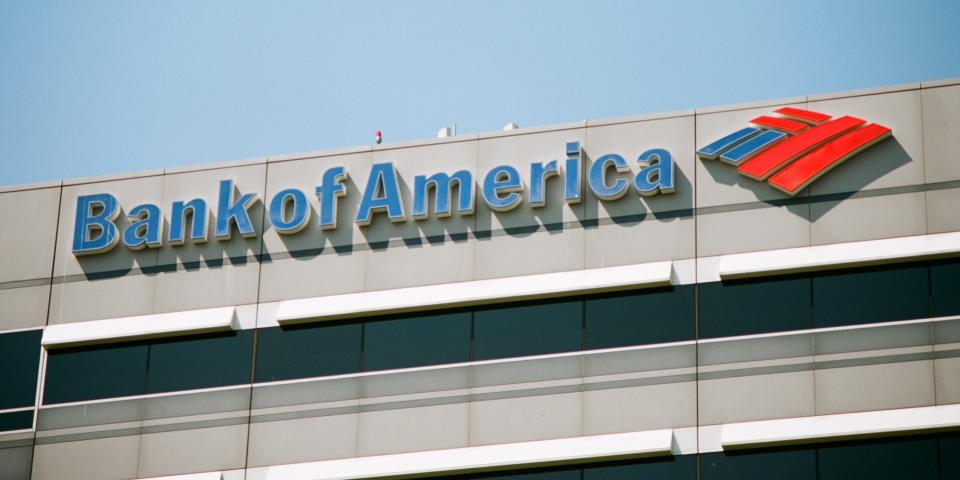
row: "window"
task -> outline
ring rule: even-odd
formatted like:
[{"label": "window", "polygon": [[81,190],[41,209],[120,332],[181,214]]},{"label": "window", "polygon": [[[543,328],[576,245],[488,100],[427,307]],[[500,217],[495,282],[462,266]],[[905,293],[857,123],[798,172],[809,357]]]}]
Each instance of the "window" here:
[{"label": "window", "polygon": [[936,317],[943,316],[960,315],[960,259],[933,263],[930,276],[931,281],[932,315]]},{"label": "window", "polygon": [[34,410],[29,410],[0,414],[0,432],[11,431],[16,430],[29,429],[33,427]]},{"label": "window", "polygon": [[896,479],[931,480],[937,479],[937,440],[930,438],[925,439],[899,439],[867,442],[821,447],[818,453],[818,471],[820,480],[837,480],[853,478],[868,478],[872,480]]},{"label": "window", "polygon": [[828,327],[922,318],[929,317],[929,275],[927,266],[898,266],[863,269],[817,275],[813,279],[814,327]]},{"label": "window", "polygon": [[471,324],[472,316],[469,311],[448,313],[426,314],[366,322],[364,328],[363,351],[363,369],[369,371],[463,362],[470,361]]},{"label": "window", "polygon": [[259,330],[256,358],[255,377],[257,382],[261,382],[360,372],[362,324],[357,322],[351,323],[335,323],[329,322],[299,326],[263,328]]},{"label": "window", "polygon": [[661,343],[695,339],[694,300],[694,285],[686,285],[669,288],[595,296],[585,300],[585,349],[595,349]]},{"label": "window", "polygon": [[51,404],[144,394],[145,389],[145,379],[149,344],[142,342],[129,344],[73,348],[50,351],[48,356],[44,392],[44,404]]},{"label": "window", "polygon": [[683,455],[678,456],[645,460],[636,460],[590,466],[585,466],[583,470],[583,480],[610,480],[633,479],[659,479],[682,480],[696,480],[696,455]]},{"label": "window", "polygon": [[[574,467],[557,467],[555,468],[534,470],[505,472],[498,472],[486,474],[477,474],[467,477],[472,479],[495,480],[581,480],[581,469]],[[446,477],[449,478],[464,478],[462,477]]]},{"label": "window", "polygon": [[234,332],[220,333],[184,338],[175,338],[152,342],[150,346],[147,373],[147,393],[154,393],[215,387],[249,383],[251,374],[254,330],[242,330]]},{"label": "window", "polygon": [[812,448],[795,449],[731,452],[718,452],[701,454],[700,459],[701,471],[701,480],[718,480],[763,479],[775,478],[779,480],[816,480],[816,450]]},{"label": "window", "polygon": [[515,357],[581,350],[583,318],[583,302],[574,300],[546,303],[532,303],[480,309],[474,313],[474,359],[480,360]]},{"label": "window", "polygon": [[33,330],[10,333],[0,334],[0,366],[8,366],[0,370],[0,410],[35,405],[39,364],[41,351],[40,346],[42,330]]},{"label": "window", "polygon": [[946,435],[938,441],[939,445],[940,479],[955,479],[960,478],[960,434],[955,433]]},{"label": "window", "polygon": [[811,328],[811,307],[810,280],[806,276],[771,279],[742,280],[726,282],[712,282],[699,285],[699,338],[710,338],[806,329]]}]

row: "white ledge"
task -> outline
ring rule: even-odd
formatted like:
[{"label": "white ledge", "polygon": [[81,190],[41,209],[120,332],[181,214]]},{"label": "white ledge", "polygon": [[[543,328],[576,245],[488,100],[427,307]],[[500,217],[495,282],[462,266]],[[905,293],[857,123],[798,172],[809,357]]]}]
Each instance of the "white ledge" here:
[{"label": "white ledge", "polygon": [[843,414],[726,424],[722,426],[721,442],[724,449],[765,447],[850,439],[877,437],[907,433],[923,433],[960,428],[960,405],[937,406]]},{"label": "white ledge", "polygon": [[526,467],[544,466],[568,463],[670,455],[673,441],[673,431],[663,430],[603,435],[440,450],[324,461],[248,469],[248,480],[323,480],[392,477],[438,473],[461,473],[498,470],[522,465]]},{"label": "white ledge", "polygon": [[806,247],[728,255],[721,258],[719,266],[719,275],[722,280],[805,272],[833,268],[875,265],[960,255],[960,232],[945,233]]},{"label": "white ledge", "polygon": [[41,343],[47,349],[149,338],[153,338],[221,331],[237,330],[239,325],[234,306],[217,308],[138,316],[54,325],[49,326],[44,330]]},{"label": "white ledge", "polygon": [[278,307],[278,322],[282,324],[316,320],[333,320],[377,313],[381,314],[485,304],[511,300],[518,300],[553,297],[637,288],[670,286],[673,282],[673,272],[672,261],[624,266],[521,276],[416,287],[338,295],[284,301]]}]

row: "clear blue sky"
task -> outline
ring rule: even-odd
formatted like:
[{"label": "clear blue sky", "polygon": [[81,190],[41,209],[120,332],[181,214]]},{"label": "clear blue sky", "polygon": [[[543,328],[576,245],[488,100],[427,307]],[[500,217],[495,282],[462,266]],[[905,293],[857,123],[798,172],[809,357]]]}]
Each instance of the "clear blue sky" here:
[{"label": "clear blue sky", "polygon": [[69,1],[7,0],[0,3],[0,185],[6,185],[159,168],[370,143],[379,128],[387,142],[432,137],[440,127],[457,122],[460,133],[497,130],[510,121],[529,126],[620,116],[960,76],[960,3],[956,1],[676,1],[641,2],[561,1],[405,2]]}]

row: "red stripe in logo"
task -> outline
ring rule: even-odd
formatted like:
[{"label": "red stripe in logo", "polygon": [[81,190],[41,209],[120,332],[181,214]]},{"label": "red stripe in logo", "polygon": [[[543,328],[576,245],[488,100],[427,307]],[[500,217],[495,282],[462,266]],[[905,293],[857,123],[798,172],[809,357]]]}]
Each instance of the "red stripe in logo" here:
[{"label": "red stripe in logo", "polygon": [[806,129],[810,126],[805,123],[785,118],[766,116],[761,116],[750,120],[749,123],[763,127],[767,127],[782,131],[791,134],[796,134]]},{"label": "red stripe in logo", "polygon": [[831,118],[830,115],[792,107],[783,107],[774,111],[786,117],[814,123],[821,123]]},{"label": "red stripe in logo", "polygon": [[833,168],[854,155],[891,135],[891,129],[878,124],[871,124],[835,139],[794,162],[770,178],[770,184],[790,195],[794,195],[815,180]]},{"label": "red stripe in logo", "polygon": [[855,117],[845,116],[830,121],[798,134],[779,143],[760,153],[737,168],[739,172],[757,180],[763,181],[794,160],[808,152],[820,144],[846,132],[865,123],[865,121]]}]

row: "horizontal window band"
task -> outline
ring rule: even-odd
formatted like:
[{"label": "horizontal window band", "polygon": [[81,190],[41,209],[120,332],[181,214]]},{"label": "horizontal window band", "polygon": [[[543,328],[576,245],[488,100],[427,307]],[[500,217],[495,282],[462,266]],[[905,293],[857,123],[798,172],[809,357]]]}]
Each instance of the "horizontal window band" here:
[{"label": "horizontal window band", "polygon": [[666,456],[671,455],[674,436],[672,429],[603,435],[440,450],[353,458],[247,469],[254,478],[282,478],[286,480],[322,480],[364,478],[383,478],[403,476],[438,474],[462,474],[502,470],[520,467],[527,468],[627,459]]},{"label": "horizontal window band", "polygon": [[935,406],[794,418],[726,424],[722,425],[721,444],[725,450],[768,447],[807,444],[918,433],[934,433],[944,431],[960,430],[960,404]]},{"label": "horizontal window band", "polygon": [[835,244],[746,253],[723,256],[719,264],[719,275],[722,280],[733,280],[738,279],[812,272],[826,270],[882,265],[956,257],[960,256],[960,232],[902,237]]},{"label": "horizontal window band", "polygon": [[[525,398],[549,395],[679,383],[868,365],[888,365],[907,361],[929,360],[929,354],[915,356],[889,355],[878,352],[854,362],[826,362],[754,368],[733,367],[712,372],[690,373],[620,380],[618,375],[603,374],[582,376],[583,384],[559,384],[560,378],[553,374],[540,378],[528,378],[520,385],[513,385],[516,379],[503,379],[506,390],[491,391],[471,382],[471,372],[466,370],[460,373],[459,389],[451,389],[449,385],[440,385],[438,390],[417,388],[417,378],[410,378],[411,388],[381,391],[382,384],[360,384],[374,372],[339,378],[318,378],[254,385],[253,397],[248,394],[251,384],[193,393],[167,394],[46,406],[42,408],[37,430],[53,433],[58,441],[69,441],[95,435],[99,438],[128,434],[122,427],[124,422],[145,420],[144,427],[161,431],[189,430],[197,427],[197,421],[230,423],[230,419],[246,419],[245,410],[250,410],[250,421],[254,423],[349,414],[512,398]],[[57,435],[56,430],[86,426],[74,422],[60,423],[63,419],[76,418],[66,410],[72,408],[77,416],[81,410],[97,424],[116,424],[119,428],[102,431],[77,433],[82,437]],[[118,417],[87,410],[86,405],[98,406],[100,412],[139,412],[142,407],[130,408],[122,404],[142,401],[146,411],[156,412],[146,417]],[[303,392],[328,392],[317,398],[305,398]],[[376,372],[378,376],[402,375],[409,372],[389,372]],[[376,392],[365,398],[362,392],[372,387]],[[151,399],[161,400],[170,397],[170,402],[151,404]],[[580,374],[572,374],[563,378],[581,380]],[[173,423],[151,421],[169,419],[182,419]],[[228,419],[211,420],[225,412]],[[344,391],[345,395],[330,395],[334,391]],[[514,360],[519,364],[530,362],[525,360]],[[462,369],[461,365],[445,369]],[[147,423],[158,423],[154,426],[146,427]],[[187,405],[202,405],[198,409]],[[53,418],[44,416],[53,412]],[[598,352],[605,356],[611,352]],[[443,369],[432,366],[430,370]],[[252,404],[245,402],[252,397]]]},{"label": "horizontal window band", "polygon": [[674,284],[675,276],[671,261],[644,264],[512,277],[387,290],[283,301],[278,308],[278,322],[283,325],[309,321],[332,320],[364,316],[372,314],[386,314],[490,304],[505,301],[529,300],[633,289],[670,286]]},{"label": "horizontal window band", "polygon": [[[656,352],[687,350],[700,344],[713,346],[728,342],[776,340],[783,337],[812,335],[846,331],[855,332],[894,328],[910,325],[936,325],[956,322],[960,315],[930,319],[848,326],[692,341],[590,350],[452,364],[441,364],[390,370],[380,370],[217,387],[192,390],[183,390],[122,397],[113,397],[72,402],[43,404],[43,409],[79,407],[129,400],[134,401],[191,395],[215,395],[219,392],[246,390],[250,388],[264,389],[316,382],[362,382],[367,377],[377,378],[398,375],[413,375],[462,369],[465,378],[470,370],[521,363],[560,361],[588,361],[592,357],[600,358],[615,355],[624,355],[635,360],[638,353],[650,352],[660,358]],[[955,349],[937,349],[938,340],[933,338],[933,351],[919,355],[890,355],[881,350],[892,347],[886,344],[877,346],[881,351],[873,352],[862,358],[820,361],[813,357],[812,348],[803,356],[785,364],[768,355],[739,357],[731,357],[701,364],[697,378],[655,376],[645,380],[637,380],[638,384],[657,384],[681,381],[705,380],[797,371],[864,365],[874,365],[941,358],[954,358],[959,352]],[[664,369],[695,368],[692,350],[688,362],[658,363],[661,369],[651,370],[641,367],[631,368],[630,373],[650,373]],[[591,369],[584,378],[599,377],[622,374],[618,371]],[[454,385],[448,388],[480,388],[494,385],[474,382]],[[525,378],[524,383],[557,379],[553,376],[541,378]],[[391,394],[419,393],[425,390],[415,388]],[[615,381],[611,386],[589,387],[589,381],[585,389],[617,388]],[[253,408],[264,408],[280,405],[260,404]],[[756,345],[750,344],[738,348],[755,349]],[[738,366],[739,362],[751,362],[752,365]],[[343,400],[358,398],[348,395]],[[854,351],[862,351],[857,346]]]},{"label": "horizontal window band", "polygon": [[41,345],[46,349],[50,349],[176,336],[236,330],[240,328],[235,306],[208,309],[156,314],[64,324],[52,325],[44,329]]}]

